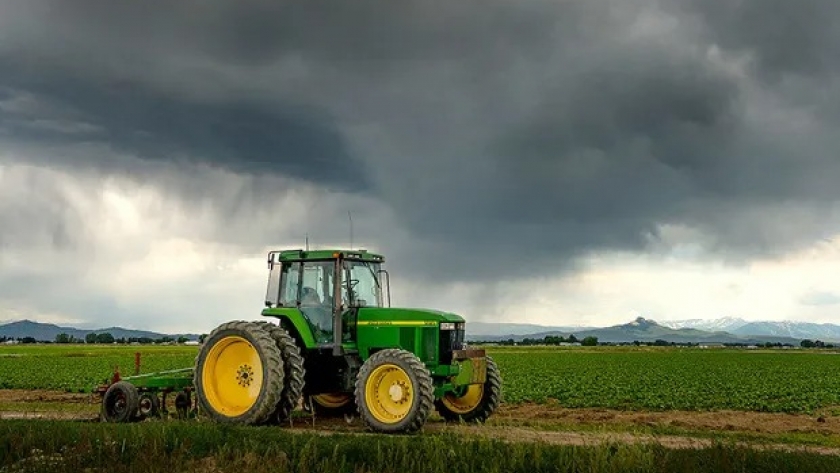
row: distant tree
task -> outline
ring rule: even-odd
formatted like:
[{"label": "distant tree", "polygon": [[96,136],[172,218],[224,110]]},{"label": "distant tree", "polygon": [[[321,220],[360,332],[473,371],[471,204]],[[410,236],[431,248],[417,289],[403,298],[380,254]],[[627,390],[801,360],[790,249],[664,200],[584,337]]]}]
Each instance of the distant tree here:
[{"label": "distant tree", "polygon": [[71,338],[68,334],[64,333],[61,333],[55,336],[55,343],[64,344],[72,343],[71,342]]},{"label": "distant tree", "polygon": [[597,346],[598,344],[598,338],[593,336],[587,336],[589,337],[585,337],[581,343],[584,346]]},{"label": "distant tree", "polygon": [[177,339],[177,343],[181,344],[186,343],[189,339],[186,337],[182,336]]},{"label": "distant tree", "polygon": [[565,340],[569,343],[577,343],[580,341],[574,336],[576,335],[572,334]]},{"label": "distant tree", "polygon": [[209,334],[201,334],[199,337],[199,343],[204,343],[204,341],[208,335]]},{"label": "distant tree", "polygon": [[107,332],[105,333],[101,333],[96,335],[96,343],[107,344],[113,344],[115,340],[112,334]]},{"label": "distant tree", "polygon": [[25,344],[32,344],[37,343],[37,341],[34,337],[28,336],[26,337],[18,338],[18,342]]},{"label": "distant tree", "polygon": [[89,344],[93,344],[96,343],[97,339],[97,335],[94,333],[87,333],[85,337],[85,343]]}]

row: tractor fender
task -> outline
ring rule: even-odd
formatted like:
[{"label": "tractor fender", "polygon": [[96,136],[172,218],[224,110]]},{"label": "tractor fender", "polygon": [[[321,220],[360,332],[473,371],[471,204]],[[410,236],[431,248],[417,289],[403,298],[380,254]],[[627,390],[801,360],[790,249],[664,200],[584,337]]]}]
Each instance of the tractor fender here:
[{"label": "tractor fender", "polygon": [[286,330],[292,337],[301,350],[316,348],[317,345],[311,330],[307,322],[298,309],[294,308],[277,308],[263,311],[262,316],[279,319],[280,326]]}]

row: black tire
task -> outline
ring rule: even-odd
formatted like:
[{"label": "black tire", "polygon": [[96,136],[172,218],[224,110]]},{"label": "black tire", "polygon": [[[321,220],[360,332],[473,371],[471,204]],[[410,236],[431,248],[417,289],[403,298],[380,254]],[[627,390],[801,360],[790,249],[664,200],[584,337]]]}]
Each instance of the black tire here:
[{"label": "black tire", "polygon": [[471,410],[465,413],[456,413],[444,404],[443,400],[439,399],[435,401],[435,406],[438,412],[446,421],[471,422],[484,423],[498,407],[501,401],[502,391],[501,392],[502,379],[498,368],[494,361],[491,357],[487,356],[487,374],[485,383],[483,385],[482,397],[478,404]]},{"label": "black tire", "polygon": [[137,418],[140,420],[155,417],[160,417],[160,402],[156,393],[152,392],[144,392],[139,395],[137,414]]},{"label": "black tire", "polygon": [[106,422],[113,423],[125,423],[133,421],[137,412],[139,401],[139,395],[136,387],[132,384],[126,381],[119,381],[109,386],[102,399],[101,412],[102,419]]},{"label": "black tire", "polygon": [[191,397],[189,393],[185,391],[180,391],[176,396],[174,402],[176,410],[176,415],[178,419],[183,420],[188,418],[192,402],[191,401]]},{"label": "black tire", "polygon": [[271,424],[280,424],[288,420],[300,401],[304,384],[305,371],[303,358],[300,353],[300,349],[291,335],[282,327],[266,321],[261,321],[257,323],[268,332],[280,350],[284,365],[284,383],[280,399],[267,422]]},{"label": "black tire", "polygon": [[[200,411],[215,421],[228,424],[255,425],[265,423],[276,407],[282,394],[284,381],[284,369],[281,352],[269,332],[256,323],[247,321],[233,321],[222,324],[211,332],[206,339],[196,359],[194,378],[194,386]],[[209,398],[214,380],[204,378],[204,371],[209,355],[215,346],[230,337],[240,337],[249,343],[257,353],[262,365],[262,380],[260,392],[253,404],[241,413],[226,413],[214,407]],[[231,383],[248,383],[250,379],[246,367],[239,377],[224,381]]]},{"label": "black tire", "polygon": [[[377,432],[388,433],[412,433],[421,430],[433,409],[434,395],[434,388],[431,376],[428,370],[419,358],[413,353],[399,349],[386,349],[376,353],[364,362],[357,377],[355,388],[355,396],[359,414],[369,429]],[[365,395],[371,376],[376,368],[389,364],[396,366],[407,375],[410,383],[408,389],[412,392],[411,401],[408,412],[403,418],[393,422],[384,422],[376,418],[372,410],[376,406],[368,406]]]},{"label": "black tire", "polygon": [[[328,405],[318,402],[316,395],[308,395],[304,396],[304,411],[312,413],[313,409],[316,417],[331,418],[357,414],[357,406],[355,402],[355,398],[352,394],[348,394],[347,402],[337,406]],[[335,393],[339,395],[344,393]]]}]

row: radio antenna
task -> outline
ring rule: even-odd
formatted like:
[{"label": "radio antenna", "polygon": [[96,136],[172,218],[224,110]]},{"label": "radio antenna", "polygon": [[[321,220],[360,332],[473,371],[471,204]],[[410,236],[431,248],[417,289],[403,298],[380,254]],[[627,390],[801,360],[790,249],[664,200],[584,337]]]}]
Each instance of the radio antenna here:
[{"label": "radio antenna", "polygon": [[353,248],[353,225],[351,212],[348,209],[348,214],[350,229],[350,250],[354,249]]}]

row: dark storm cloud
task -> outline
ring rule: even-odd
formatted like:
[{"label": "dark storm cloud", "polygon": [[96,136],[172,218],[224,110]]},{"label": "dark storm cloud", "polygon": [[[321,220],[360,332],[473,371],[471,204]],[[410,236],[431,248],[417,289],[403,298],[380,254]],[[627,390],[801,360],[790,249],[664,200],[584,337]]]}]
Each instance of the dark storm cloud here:
[{"label": "dark storm cloud", "polygon": [[682,0],[674,3],[687,7],[688,11],[698,13],[708,28],[707,38],[728,50],[753,54],[762,73],[775,80],[786,74],[818,75],[836,77],[840,63],[840,10],[834,0],[805,0],[794,2],[783,0],[750,0],[732,1],[716,0],[710,1]]},{"label": "dark storm cloud", "polygon": [[[286,175],[340,189],[363,190],[366,186],[365,178],[328,115],[304,104],[284,103],[268,107],[263,104],[249,101],[216,103],[201,103],[155,93],[140,84],[100,82],[86,83],[66,77],[40,77],[30,70],[23,73],[15,67],[16,61],[0,62],[0,79],[5,87],[0,95],[0,138],[10,141],[57,145],[90,142],[107,144],[115,150],[150,160],[179,161],[199,161],[238,172]],[[106,167],[114,164],[106,160],[95,164]],[[61,155],[46,157],[51,161],[63,159]],[[85,162],[68,162],[70,166],[89,164]]]},{"label": "dark storm cloud", "polygon": [[[764,79],[765,74],[792,72],[807,79],[836,80],[836,10],[831,2],[794,3],[749,1],[730,3],[687,0],[556,1],[552,2],[359,2],[353,3],[210,2],[169,4],[35,1],[0,8],[0,86],[45,105],[26,116],[24,102],[0,101],[0,132],[3,140],[103,143],[150,161],[198,160],[246,174],[273,172],[375,197],[390,207],[410,241],[388,239],[388,228],[373,226],[358,229],[391,250],[411,249],[410,270],[457,279],[502,272],[513,278],[538,266],[552,272],[590,249],[643,249],[662,223],[688,224],[713,236],[713,247],[754,256],[794,247],[837,227],[802,209],[827,209],[840,198],[835,182],[840,175],[831,115],[812,113],[813,94]],[[759,65],[740,70],[736,59],[745,51],[756,55]],[[217,201],[222,213],[234,219],[241,208]],[[344,234],[345,221],[328,224],[333,234]],[[826,94],[820,105],[837,107],[837,96]],[[796,233],[776,224],[777,218],[806,231]],[[793,213],[773,216],[775,206]]]}]

